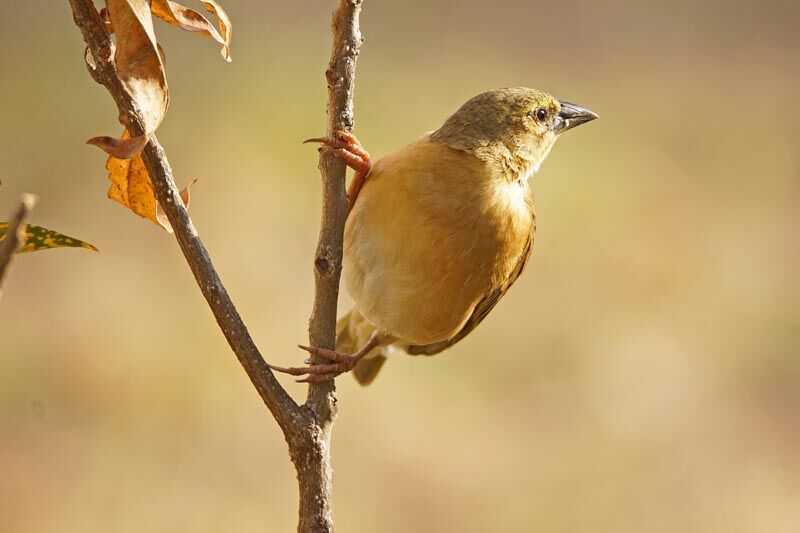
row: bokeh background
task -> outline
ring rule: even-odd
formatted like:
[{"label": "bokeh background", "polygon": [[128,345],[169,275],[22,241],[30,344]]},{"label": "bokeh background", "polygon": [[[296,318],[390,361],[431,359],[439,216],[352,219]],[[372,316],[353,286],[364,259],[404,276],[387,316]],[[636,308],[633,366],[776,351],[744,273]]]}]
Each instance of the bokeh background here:
[{"label": "bokeh background", "polygon": [[[800,209],[800,69],[800,4],[792,1],[501,1],[367,2],[361,18],[365,37],[357,72],[356,133],[374,155],[384,153],[437,126],[466,99],[489,88],[522,85],[540,88],[598,111],[602,119],[565,136],[534,179],[538,224],[533,263],[477,332],[442,356],[391,360],[373,387],[361,390],[348,376],[339,380],[340,413],[334,435],[336,529],[345,532],[793,532],[800,531],[800,292],[798,288]],[[65,1],[14,2],[0,18],[0,213],[8,213],[22,191],[41,195],[32,221],[92,242],[102,253],[60,249],[18,257],[0,305],[0,530],[11,532],[288,532],[296,527],[296,485],[282,436],[229,351],[171,236],[107,199],[103,154],[83,140],[120,131],[111,99],[85,72],[82,41]],[[271,363],[299,363],[312,299],[312,260],[319,220],[320,191],[315,150],[299,141],[324,132],[330,1],[226,1],[234,26],[233,64],[223,62],[212,42],[159,23],[156,29],[165,49],[172,104],[159,134],[181,184],[195,178],[192,216],[246,322]],[[281,377],[298,399],[306,390]]]}]

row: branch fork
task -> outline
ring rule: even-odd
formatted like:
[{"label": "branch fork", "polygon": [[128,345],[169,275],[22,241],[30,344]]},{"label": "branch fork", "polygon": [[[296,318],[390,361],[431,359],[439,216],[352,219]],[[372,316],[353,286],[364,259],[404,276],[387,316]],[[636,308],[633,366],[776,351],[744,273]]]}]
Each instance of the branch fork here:
[{"label": "branch fork", "polygon": [[[332,507],[332,474],[330,450],[331,433],[336,414],[335,386],[333,382],[309,383],[306,403],[299,406],[278,382],[256,346],[222,282],[180,198],[166,154],[155,135],[151,133],[141,155],[157,199],[173,229],[174,234],[192,272],[226,339],[265,404],[283,431],[297,473],[300,495],[298,532],[329,532],[333,530]],[[330,152],[322,151],[319,164],[323,187],[322,223],[314,263],[315,293],[313,310],[309,323],[309,345],[325,349],[334,349],[338,292],[341,269],[344,225],[349,210],[345,187],[345,165]],[[328,84],[328,138],[337,131],[352,132],[355,65],[362,39],[359,29],[360,0],[339,0],[332,18],[333,45],[330,63],[325,74]],[[119,78],[112,57],[113,45],[105,22],[91,0],[69,0],[75,21],[87,46],[86,57],[90,76],[108,90],[118,107],[120,119],[133,137],[147,134],[145,117]],[[315,364],[324,362],[319,356],[312,356]]]}]

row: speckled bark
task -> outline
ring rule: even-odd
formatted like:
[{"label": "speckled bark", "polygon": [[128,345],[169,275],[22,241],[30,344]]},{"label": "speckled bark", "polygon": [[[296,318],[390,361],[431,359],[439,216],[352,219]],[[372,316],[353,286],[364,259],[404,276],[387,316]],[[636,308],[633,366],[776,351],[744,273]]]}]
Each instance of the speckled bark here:
[{"label": "speckled bark", "polygon": [[[340,278],[342,266],[343,233],[348,211],[345,180],[346,165],[328,151],[321,151],[319,165],[323,187],[322,221],[314,265],[315,285],[315,300],[309,324],[309,341],[311,345],[333,349],[335,345],[335,328]],[[298,532],[327,532],[333,529],[331,502],[332,493],[331,433],[336,414],[336,399],[334,381],[310,384],[306,405],[315,415],[312,449],[301,456],[293,456],[300,484],[300,518]],[[359,26],[361,0],[340,0],[332,16],[331,24],[333,39],[331,59],[325,74],[328,88],[327,133],[330,137],[335,130],[353,131],[353,101],[356,63],[362,39]]]}]

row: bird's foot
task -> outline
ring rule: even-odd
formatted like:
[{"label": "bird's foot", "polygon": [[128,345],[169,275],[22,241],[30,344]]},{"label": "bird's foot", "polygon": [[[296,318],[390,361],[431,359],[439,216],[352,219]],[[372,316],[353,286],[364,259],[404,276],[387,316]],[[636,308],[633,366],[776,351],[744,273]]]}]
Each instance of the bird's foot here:
[{"label": "bird's foot", "polygon": [[320,143],[324,149],[330,149],[335,155],[339,157],[351,168],[355,171],[367,174],[371,167],[371,162],[369,153],[365,150],[357,138],[353,134],[340,130],[336,130],[333,137],[327,137],[311,138],[304,141],[304,143]]},{"label": "bird's foot", "polygon": [[273,365],[267,365],[273,370],[295,376],[306,376],[302,379],[296,381],[300,383],[312,383],[329,381],[341,374],[353,370],[358,362],[370,352],[373,348],[379,344],[379,336],[375,333],[362,348],[352,354],[347,354],[324,348],[299,345],[300,348],[315,356],[332,362],[328,364],[314,364],[311,357],[303,361],[310,366],[302,367],[281,367]]},{"label": "bird's foot", "polygon": [[333,137],[323,137],[307,139],[303,143],[308,143],[313,142],[321,144],[323,149],[329,149],[335,155],[344,161],[346,165],[354,170],[355,174],[348,190],[348,196],[350,208],[352,208],[360,190],[366,180],[371,168],[371,160],[369,154],[353,134],[344,131],[336,130]]},{"label": "bird's foot", "polygon": [[326,359],[332,363],[328,364],[313,364],[310,358],[305,361],[310,366],[302,367],[291,367],[287,368],[270,365],[273,370],[295,376],[306,376],[297,382],[304,383],[329,381],[341,374],[352,370],[361,358],[356,354],[351,355],[327,349],[300,345],[299,347],[312,355]]}]

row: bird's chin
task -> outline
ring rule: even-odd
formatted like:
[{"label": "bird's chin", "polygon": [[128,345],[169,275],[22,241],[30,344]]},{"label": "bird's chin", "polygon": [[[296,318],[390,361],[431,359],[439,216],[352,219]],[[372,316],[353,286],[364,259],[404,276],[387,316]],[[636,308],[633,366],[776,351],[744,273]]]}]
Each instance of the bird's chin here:
[{"label": "bird's chin", "polygon": [[542,143],[541,150],[537,157],[535,157],[531,163],[529,172],[527,174],[526,179],[531,177],[539,172],[540,167],[550,152],[557,138],[555,134],[548,133]]}]

